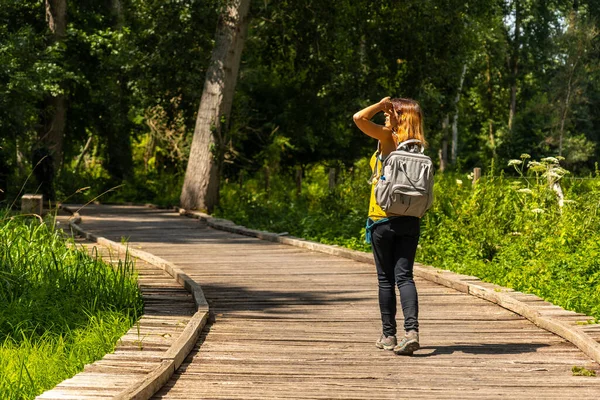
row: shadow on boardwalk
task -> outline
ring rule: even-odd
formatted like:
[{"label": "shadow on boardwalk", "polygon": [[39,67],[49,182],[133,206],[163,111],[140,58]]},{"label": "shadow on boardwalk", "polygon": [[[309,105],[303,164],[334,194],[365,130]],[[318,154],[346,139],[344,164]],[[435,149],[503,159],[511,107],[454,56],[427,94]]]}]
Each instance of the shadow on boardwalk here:
[{"label": "shadow on boardwalk", "polygon": [[[307,313],[307,307],[311,308],[315,307],[335,304],[350,305],[368,301],[363,292],[336,290],[321,290],[317,291],[295,290],[265,290],[249,289],[232,284],[228,285],[203,284],[202,288],[212,312],[218,313],[223,312],[254,311],[269,314],[281,314],[288,317],[296,313]],[[272,284],[274,288],[278,286],[276,282]]]},{"label": "shadow on boardwalk", "polygon": [[[501,344],[489,344],[471,345],[459,345],[437,346],[424,346],[419,350],[427,353],[416,353],[411,357],[429,357],[439,355],[446,355],[460,352],[465,354],[484,355],[509,354],[536,353],[538,349],[550,346],[547,344],[534,343],[530,344],[519,344],[515,343]],[[432,353],[428,351],[433,350]]]}]

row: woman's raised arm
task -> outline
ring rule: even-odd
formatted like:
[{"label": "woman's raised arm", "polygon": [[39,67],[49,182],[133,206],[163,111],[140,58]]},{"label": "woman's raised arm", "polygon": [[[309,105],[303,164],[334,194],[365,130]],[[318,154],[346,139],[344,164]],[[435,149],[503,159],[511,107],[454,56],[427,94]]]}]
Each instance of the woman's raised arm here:
[{"label": "woman's raised arm", "polygon": [[361,110],[354,114],[353,119],[358,128],[364,133],[369,136],[379,140],[383,144],[391,140],[393,132],[390,127],[373,123],[371,120],[376,114],[382,111],[389,115],[391,119],[393,115],[392,111],[393,107],[389,96],[376,103],[371,105]]}]

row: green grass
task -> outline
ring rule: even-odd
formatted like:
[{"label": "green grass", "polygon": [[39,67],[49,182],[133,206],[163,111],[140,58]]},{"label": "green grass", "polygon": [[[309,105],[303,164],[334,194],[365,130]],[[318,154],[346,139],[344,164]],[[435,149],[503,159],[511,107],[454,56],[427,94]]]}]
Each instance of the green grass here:
[{"label": "green grass", "polygon": [[593,370],[586,369],[585,367],[575,366],[572,367],[572,372],[573,376],[582,376],[595,377],[597,373]]},{"label": "green grass", "polygon": [[[585,179],[561,179],[567,202],[560,209],[556,195],[547,185],[548,174],[557,171],[555,161],[547,160],[533,165],[528,171],[521,171],[519,176],[507,177],[501,173],[485,176],[473,187],[467,174],[437,174],[434,206],[421,221],[421,237],[417,257],[420,262],[460,273],[477,276],[486,281],[534,294],[565,308],[600,318],[600,177],[598,173]],[[296,195],[292,178],[274,177],[269,192],[264,192],[260,176],[246,181],[245,185],[225,184],[221,194],[221,205],[215,214],[249,227],[277,232],[283,232],[328,244],[336,244],[363,251],[370,251],[370,247],[364,243],[364,226],[368,204],[369,186],[366,181],[370,175],[364,159],[349,172],[344,172],[336,189],[329,192],[324,168],[318,167],[308,171],[301,194]]]},{"label": "green grass", "polygon": [[0,311],[0,399],[19,399],[32,398],[83,369],[84,364],[93,362],[114,349],[117,340],[131,327],[142,311],[142,302],[131,260],[119,262],[112,266],[67,245],[64,238],[48,224],[19,216],[10,216],[4,211],[0,216],[0,302],[3,306]]},{"label": "green grass", "polygon": [[33,398],[37,395],[81,371],[85,365],[101,358],[107,353],[113,351],[115,344],[122,335],[126,333],[131,325],[131,319],[127,316],[117,312],[103,312],[90,317],[87,323],[78,328],[74,328],[61,334],[52,333],[18,338],[6,338],[0,349],[0,369],[2,377],[0,381],[0,399],[14,399]]}]

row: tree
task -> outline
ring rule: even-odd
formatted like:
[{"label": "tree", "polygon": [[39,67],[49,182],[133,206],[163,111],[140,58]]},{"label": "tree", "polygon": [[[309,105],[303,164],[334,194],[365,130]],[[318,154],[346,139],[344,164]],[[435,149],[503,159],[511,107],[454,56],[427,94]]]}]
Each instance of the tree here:
[{"label": "tree", "polygon": [[[49,94],[45,102],[45,109],[43,112],[43,122],[39,136],[40,141],[46,149],[53,160],[54,168],[56,171],[60,166],[62,161],[63,151],[64,133],[66,121],[66,99],[64,93]],[[67,4],[66,0],[45,0],[46,14],[46,19],[50,30],[52,34],[52,43],[59,43],[66,37],[66,22]]]},{"label": "tree", "polygon": [[45,36],[48,26],[44,18],[44,3],[23,0],[18,2],[4,2],[0,8],[0,116],[0,189],[8,196],[14,192],[18,192],[26,177],[30,151],[37,139],[37,127],[39,123],[39,107],[51,89],[58,87],[56,75],[51,72],[58,54],[46,51]]},{"label": "tree", "polygon": [[230,0],[225,5],[220,15],[216,35],[215,45],[206,77],[196,123],[187,169],[180,199],[181,207],[188,209],[199,209],[211,212],[218,201],[220,175],[219,171],[222,158],[222,147],[225,142],[224,138],[228,125],[241,56],[247,32],[250,0]]},{"label": "tree", "polygon": [[510,53],[508,63],[510,78],[510,103],[508,125],[508,131],[512,130],[514,117],[515,117],[517,105],[517,87],[519,68],[519,50],[521,45],[520,41],[521,33],[522,5],[520,0],[514,0],[513,2],[515,10],[514,23],[514,31],[512,39],[508,39],[510,44]]},{"label": "tree", "polygon": [[[598,34],[598,30],[579,15],[575,6],[568,19],[568,26],[563,38],[565,46],[563,64],[557,73],[557,83],[560,99],[556,108],[559,112],[558,141],[558,156],[566,155],[568,161],[586,161],[593,152],[594,146],[583,137],[579,139],[583,146],[574,146],[579,148],[573,149],[572,142],[567,150],[577,154],[563,154],[565,149],[565,143],[572,139],[567,136],[573,106],[579,103],[586,103],[585,92],[582,87],[582,83],[588,78],[586,71],[590,70],[590,62],[589,55],[594,40]],[[585,155],[587,149],[589,154]]]},{"label": "tree", "polygon": [[[107,149],[108,161],[107,168],[110,175],[118,181],[131,177],[133,170],[131,140],[129,133],[128,109],[129,109],[126,77],[123,72],[122,57],[116,56],[108,56],[106,75],[112,79],[105,85],[106,93],[104,98],[109,99],[109,103],[105,104],[106,114],[113,114],[111,118],[102,125],[102,121],[98,121],[99,130],[104,134],[108,144]],[[111,0],[111,12],[113,23],[113,30],[118,34],[114,35],[119,37],[118,33],[123,32],[124,18],[121,0]]]},{"label": "tree", "polygon": [[458,121],[459,113],[458,106],[460,99],[466,73],[467,69],[467,65],[466,62],[463,66],[463,70],[461,74],[459,86],[458,91],[457,89],[454,105],[456,109],[454,112],[452,123],[452,135],[451,158],[451,163],[454,164],[456,163],[458,152]]}]

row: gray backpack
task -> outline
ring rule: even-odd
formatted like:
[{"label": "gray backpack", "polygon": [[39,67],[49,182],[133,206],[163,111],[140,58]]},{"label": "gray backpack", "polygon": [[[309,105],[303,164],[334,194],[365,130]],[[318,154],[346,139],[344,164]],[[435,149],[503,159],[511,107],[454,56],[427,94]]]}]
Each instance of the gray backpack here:
[{"label": "gray backpack", "polygon": [[375,198],[378,205],[389,215],[409,216],[422,217],[431,206],[433,201],[433,164],[431,158],[423,154],[424,148],[417,139],[411,139],[399,144],[396,151],[391,152],[382,163],[381,175],[375,187]]}]

